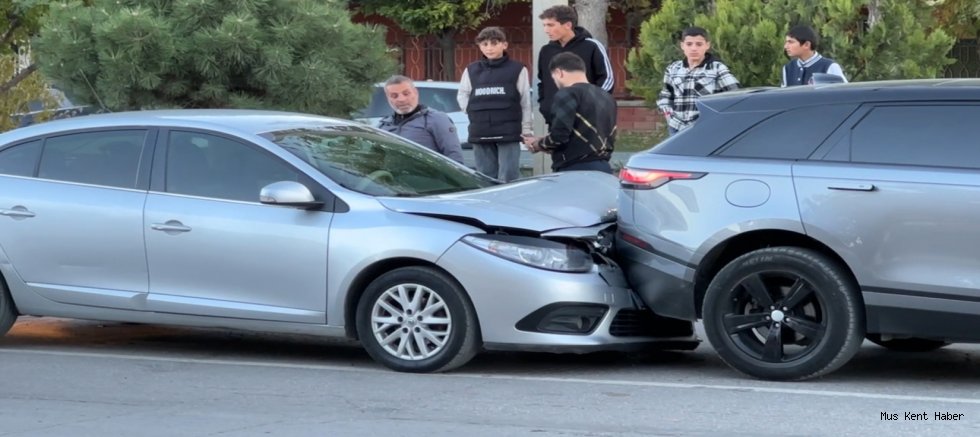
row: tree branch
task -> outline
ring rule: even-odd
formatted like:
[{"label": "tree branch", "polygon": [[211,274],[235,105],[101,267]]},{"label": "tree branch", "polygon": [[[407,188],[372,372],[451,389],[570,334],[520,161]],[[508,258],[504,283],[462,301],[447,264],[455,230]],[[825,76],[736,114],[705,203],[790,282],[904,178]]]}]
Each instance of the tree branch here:
[{"label": "tree branch", "polygon": [[9,21],[7,30],[0,36],[0,43],[4,47],[8,47],[10,44],[14,34],[20,25],[20,16],[15,16],[9,20]]},{"label": "tree branch", "polygon": [[30,75],[37,69],[37,64],[32,62],[28,67],[24,69],[7,82],[0,84],[0,94],[4,94],[14,87],[19,83],[25,79]]}]

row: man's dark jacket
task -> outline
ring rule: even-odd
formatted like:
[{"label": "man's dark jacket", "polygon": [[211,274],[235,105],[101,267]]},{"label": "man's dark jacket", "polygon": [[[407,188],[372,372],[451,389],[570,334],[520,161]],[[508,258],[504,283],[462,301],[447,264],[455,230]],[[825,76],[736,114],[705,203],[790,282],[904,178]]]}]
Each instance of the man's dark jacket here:
[{"label": "man's dark jacket", "polygon": [[609,160],[614,149],[616,126],[616,103],[612,96],[597,86],[587,83],[579,83],[559,90],[554,97],[554,116],[547,136],[542,142],[542,147],[551,153],[553,170],[558,171],[571,165],[590,161]]},{"label": "man's dark jacket", "polygon": [[549,65],[553,57],[559,53],[568,52],[574,53],[584,60],[586,68],[586,74],[589,82],[599,87],[611,94],[615,83],[611,64],[605,48],[600,42],[594,39],[590,33],[581,27],[576,27],[574,36],[564,47],[557,41],[552,41],[542,47],[539,54],[537,98],[539,103],[539,109],[544,117],[546,123],[551,124],[552,112],[551,108],[553,99],[558,90],[557,86],[551,76]]}]

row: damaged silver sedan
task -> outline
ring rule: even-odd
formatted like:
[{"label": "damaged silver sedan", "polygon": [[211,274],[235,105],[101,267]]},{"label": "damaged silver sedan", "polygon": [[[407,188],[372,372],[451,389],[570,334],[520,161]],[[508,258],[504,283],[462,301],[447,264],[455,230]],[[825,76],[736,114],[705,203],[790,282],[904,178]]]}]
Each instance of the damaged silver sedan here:
[{"label": "damaged silver sedan", "polygon": [[190,110],[107,114],[47,123],[0,134],[0,333],[6,332],[19,314],[341,336],[358,339],[374,359],[394,370],[413,372],[445,371],[463,365],[481,350],[580,352],[658,347],[690,350],[698,344],[690,322],[655,317],[627,286],[618,265],[608,257],[613,231],[618,180],[610,175],[587,172],[548,175],[501,184],[422,147],[383,132],[350,122],[308,115],[251,111]]}]

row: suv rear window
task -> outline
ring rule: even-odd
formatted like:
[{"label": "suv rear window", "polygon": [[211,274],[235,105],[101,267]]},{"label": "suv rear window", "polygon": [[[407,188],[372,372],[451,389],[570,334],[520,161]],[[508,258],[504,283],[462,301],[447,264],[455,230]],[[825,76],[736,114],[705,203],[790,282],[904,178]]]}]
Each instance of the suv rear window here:
[{"label": "suv rear window", "polygon": [[829,135],[852,113],[857,105],[850,104],[804,107],[788,110],[766,119],[731,142],[717,154],[728,157],[780,159],[807,159]]}]

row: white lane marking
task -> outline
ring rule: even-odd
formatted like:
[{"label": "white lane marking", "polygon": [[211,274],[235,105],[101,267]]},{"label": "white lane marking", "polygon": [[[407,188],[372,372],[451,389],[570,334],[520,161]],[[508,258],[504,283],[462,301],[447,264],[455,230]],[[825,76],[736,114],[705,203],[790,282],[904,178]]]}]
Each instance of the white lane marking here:
[{"label": "white lane marking", "polygon": [[[596,379],[553,377],[452,373],[448,374],[427,375],[434,377],[539,382],[568,383],[632,387],[642,387],[731,391],[774,394],[806,395],[845,398],[967,404],[980,405],[980,399],[945,397],[900,395],[873,393],[749,386],[737,386],[706,384],[694,384],[642,381]],[[57,351],[0,348],[0,353],[10,353],[116,359],[136,361],[153,361],[209,365],[219,365],[340,371],[348,372],[397,374],[390,370],[319,364],[300,364],[237,360],[163,357],[146,355]]]}]

